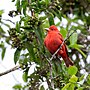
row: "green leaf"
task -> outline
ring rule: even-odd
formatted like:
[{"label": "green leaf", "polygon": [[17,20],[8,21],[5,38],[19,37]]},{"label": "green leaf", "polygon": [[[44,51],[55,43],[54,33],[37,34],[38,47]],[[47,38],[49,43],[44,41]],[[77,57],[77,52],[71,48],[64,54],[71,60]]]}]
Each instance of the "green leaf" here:
[{"label": "green leaf", "polygon": [[57,26],[59,26],[61,22],[57,22],[56,25]]},{"label": "green leaf", "polygon": [[17,11],[21,12],[21,9],[20,0],[17,0],[15,6],[17,7]]},{"label": "green leaf", "polygon": [[19,84],[15,84],[17,85],[13,86],[13,89],[17,90],[21,90],[22,86]]},{"label": "green leaf", "polygon": [[43,16],[38,19],[42,21],[44,20],[48,17],[47,16]]},{"label": "green leaf", "polygon": [[78,87],[78,89],[76,90],[84,90],[84,87]]},{"label": "green leaf", "polygon": [[87,82],[90,86],[90,73],[87,78]]},{"label": "green leaf", "polygon": [[72,44],[74,45],[69,45],[69,47],[76,48],[84,48],[84,46],[79,44]]},{"label": "green leaf", "polygon": [[84,90],[84,87],[80,87],[76,90]]},{"label": "green leaf", "polygon": [[65,38],[67,34],[67,31],[66,30],[62,28],[60,31],[60,32],[63,36]]},{"label": "green leaf", "polygon": [[20,8],[20,0],[17,0],[16,3],[17,8]]},{"label": "green leaf", "polygon": [[35,56],[33,48],[33,45],[31,43],[27,42],[25,44],[28,51],[29,51],[29,56],[30,54],[31,60],[32,58],[34,62],[35,59]]},{"label": "green leaf", "polygon": [[35,33],[37,36],[41,45],[43,44],[42,35],[40,27],[39,29],[38,27],[36,31],[35,29]]},{"label": "green leaf", "polygon": [[1,26],[0,27],[0,33],[4,33],[5,35],[5,32]]},{"label": "green leaf", "polygon": [[45,0],[46,4],[47,7],[48,5],[50,0]]},{"label": "green leaf", "polygon": [[80,50],[82,49],[78,49],[84,46],[83,45],[77,44],[72,44],[74,45],[70,45],[68,46],[76,49],[86,58],[86,56],[83,51]]},{"label": "green leaf", "polygon": [[42,23],[42,27],[47,28],[49,27],[49,23],[48,20],[45,20],[45,23]]},{"label": "green leaf", "polygon": [[28,78],[28,72],[24,72],[22,77],[24,82],[27,82]]},{"label": "green leaf", "polygon": [[5,12],[3,10],[0,10],[0,15],[1,15]]},{"label": "green leaf", "polygon": [[77,47],[74,48],[76,49],[86,58],[87,57],[83,51],[80,51],[82,50]]},{"label": "green leaf", "polygon": [[68,87],[72,84],[70,83],[66,84],[62,89],[63,90],[68,90]]},{"label": "green leaf", "polygon": [[21,7],[23,7],[23,14],[26,15],[26,11],[27,7],[28,4],[26,0],[22,0],[21,3]]},{"label": "green leaf", "polygon": [[[73,45],[77,43],[77,37],[78,37],[77,33],[73,33],[71,37],[70,38],[70,44]],[[72,32],[71,31],[71,33],[72,33]]]},{"label": "green leaf", "polygon": [[82,81],[83,80],[85,75],[82,75],[79,79],[79,81]]},{"label": "green leaf", "polygon": [[55,25],[54,20],[53,14],[50,13],[49,17],[48,18],[50,27],[52,25]]},{"label": "green leaf", "polygon": [[68,69],[68,73],[71,75],[75,75],[76,74],[78,70],[76,66],[70,66]]},{"label": "green leaf", "polygon": [[58,9],[54,10],[51,10],[51,12],[55,14],[59,20],[62,20],[61,15],[61,14]]},{"label": "green leaf", "polygon": [[77,44],[78,46],[78,48],[84,48],[84,46],[79,44]]},{"label": "green leaf", "polygon": [[40,90],[45,90],[43,84],[40,88]]},{"label": "green leaf", "polygon": [[20,32],[20,25],[17,21],[16,23],[16,28],[17,32]]},{"label": "green leaf", "polygon": [[2,40],[0,43],[0,48],[4,48],[4,42]]},{"label": "green leaf", "polygon": [[74,83],[76,83],[78,79],[75,75],[71,75],[73,76],[69,79],[69,82]]},{"label": "green leaf", "polygon": [[21,50],[18,48],[17,48],[14,54],[14,63],[16,64],[19,59]]},{"label": "green leaf", "polygon": [[75,84],[71,84],[68,88],[68,90],[74,90]]},{"label": "green leaf", "polygon": [[6,48],[3,48],[2,51],[2,61],[5,55],[6,49]]}]

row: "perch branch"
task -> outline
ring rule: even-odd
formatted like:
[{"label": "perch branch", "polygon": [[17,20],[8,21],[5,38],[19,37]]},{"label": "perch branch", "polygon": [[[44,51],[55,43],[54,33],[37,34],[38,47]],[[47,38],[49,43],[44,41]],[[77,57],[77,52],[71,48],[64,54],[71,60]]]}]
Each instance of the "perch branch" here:
[{"label": "perch branch", "polygon": [[22,67],[18,66],[20,65],[16,66],[4,72],[0,73],[0,76],[6,75],[7,74],[20,68]]}]

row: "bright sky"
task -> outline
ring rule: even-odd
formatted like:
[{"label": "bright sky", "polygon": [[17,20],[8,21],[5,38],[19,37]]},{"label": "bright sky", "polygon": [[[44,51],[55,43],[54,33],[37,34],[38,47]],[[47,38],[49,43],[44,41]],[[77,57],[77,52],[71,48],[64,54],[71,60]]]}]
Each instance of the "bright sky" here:
[{"label": "bright sky", "polygon": [[[22,71],[18,70],[16,71],[15,71],[6,75],[5,75],[1,77],[0,78],[0,90],[12,90],[12,86],[18,83],[23,83],[22,76]],[[2,62],[1,57],[0,57],[0,73],[9,69],[15,66],[13,61],[14,51],[16,50],[11,49],[11,47],[10,46],[6,46],[7,48],[4,60]],[[0,10],[2,10],[3,9],[5,13],[3,15],[3,19],[12,19],[13,21],[17,21],[18,20],[17,17],[15,19],[11,18],[8,16],[8,12],[11,10],[14,10],[15,8],[14,3],[11,2],[11,0],[0,0]],[[9,28],[3,27],[5,31]],[[1,49],[0,51],[0,56],[1,56]]]}]

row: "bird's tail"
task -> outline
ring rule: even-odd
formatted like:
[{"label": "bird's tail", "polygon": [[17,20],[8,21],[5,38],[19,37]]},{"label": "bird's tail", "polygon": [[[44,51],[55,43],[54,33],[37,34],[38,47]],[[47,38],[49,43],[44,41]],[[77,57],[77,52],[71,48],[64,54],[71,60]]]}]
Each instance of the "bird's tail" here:
[{"label": "bird's tail", "polygon": [[66,58],[64,58],[65,63],[67,67],[72,66],[74,65],[73,61],[68,57]]}]

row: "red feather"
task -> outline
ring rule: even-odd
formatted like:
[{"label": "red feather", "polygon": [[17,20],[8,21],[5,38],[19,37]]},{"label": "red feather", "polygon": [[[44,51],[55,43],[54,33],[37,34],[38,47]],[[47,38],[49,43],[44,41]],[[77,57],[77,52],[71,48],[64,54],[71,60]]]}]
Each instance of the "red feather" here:
[{"label": "red feather", "polygon": [[[57,49],[59,48],[63,41],[64,40],[62,36],[59,31],[55,25],[54,25],[50,26],[50,27],[48,31],[47,35],[44,40],[44,43],[46,47],[50,52],[52,54],[54,54]],[[73,64],[73,63],[69,57],[68,54],[66,44],[64,43],[59,51],[56,55],[59,56],[61,56],[64,60],[67,67],[74,65]]]}]

